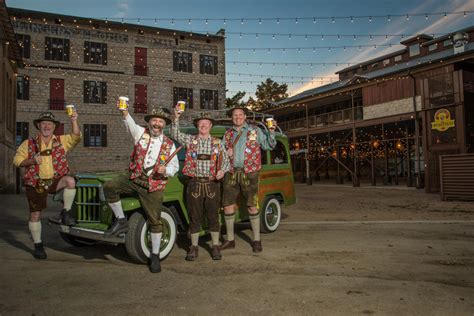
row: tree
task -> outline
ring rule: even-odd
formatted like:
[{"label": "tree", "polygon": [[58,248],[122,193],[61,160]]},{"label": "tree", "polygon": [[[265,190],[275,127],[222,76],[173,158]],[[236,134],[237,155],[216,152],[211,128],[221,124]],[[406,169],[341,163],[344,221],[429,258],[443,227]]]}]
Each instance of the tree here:
[{"label": "tree", "polygon": [[272,103],[280,101],[288,97],[287,91],[288,87],[287,84],[281,84],[281,85],[274,81],[269,78],[267,78],[265,82],[263,82],[259,85],[257,85],[257,89],[255,94],[257,98],[255,102],[254,109],[255,111],[263,110],[267,108],[272,106]]},{"label": "tree", "polygon": [[245,96],[246,92],[240,91],[230,98],[226,98],[226,102],[225,103],[227,108],[231,108],[236,106],[238,105],[242,106],[246,106],[246,102],[242,101],[242,98]]}]

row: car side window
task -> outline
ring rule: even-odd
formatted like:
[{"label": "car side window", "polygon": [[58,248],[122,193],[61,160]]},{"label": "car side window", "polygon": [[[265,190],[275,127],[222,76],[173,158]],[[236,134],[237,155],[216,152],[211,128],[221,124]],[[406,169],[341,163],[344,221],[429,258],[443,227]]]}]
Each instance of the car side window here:
[{"label": "car side window", "polygon": [[267,151],[262,149],[263,148],[260,148],[261,154],[261,161],[262,165],[266,165],[268,164],[267,157]]},{"label": "car side window", "polygon": [[286,150],[284,145],[281,141],[277,141],[277,144],[275,148],[271,151],[270,150],[271,162],[273,164],[284,164],[288,163],[288,158]]}]

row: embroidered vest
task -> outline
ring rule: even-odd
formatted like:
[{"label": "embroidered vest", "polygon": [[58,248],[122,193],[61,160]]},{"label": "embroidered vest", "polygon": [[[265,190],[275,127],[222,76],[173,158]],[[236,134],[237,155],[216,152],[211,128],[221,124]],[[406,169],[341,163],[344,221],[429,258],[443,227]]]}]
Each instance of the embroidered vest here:
[{"label": "embroidered vest", "polygon": [[[191,142],[187,146],[187,147],[184,165],[182,171],[183,174],[192,177],[196,177],[197,167],[197,160],[199,145],[198,146],[199,141],[199,137],[197,135],[192,138]],[[217,168],[216,164],[219,150],[219,148],[214,144],[219,141],[216,138],[212,137],[211,142],[211,147],[210,170],[210,175],[215,178],[217,173],[216,168]]]},{"label": "embroidered vest", "polygon": [[[257,139],[258,137],[257,128],[250,126],[247,132],[247,138],[245,146],[244,157],[244,172],[249,173],[259,171],[261,168],[261,153],[260,146]],[[236,131],[231,128],[226,131],[224,135],[225,142],[227,148],[231,148],[234,138]],[[229,156],[230,160],[230,172],[233,173],[234,169],[233,156],[231,159]]]},{"label": "embroidered vest", "polygon": [[[52,150],[51,154],[54,173],[54,179],[57,179],[68,174],[69,170],[68,163],[66,157],[66,152],[59,139],[59,142],[56,137],[53,137],[51,141],[52,141]],[[25,185],[31,186],[35,187],[39,178],[39,165],[35,164],[26,168],[24,176],[24,181]],[[36,153],[40,152],[39,135],[34,138],[29,138],[28,143],[28,159],[32,159]]]},{"label": "embroidered vest", "polygon": [[[131,155],[131,161],[129,166],[130,174],[130,179],[132,180],[142,175],[144,162],[147,153],[150,145],[150,141],[151,137],[147,128],[135,146],[133,151]],[[161,162],[165,162],[169,158],[173,144],[173,143],[170,139],[163,135],[163,140],[158,157],[159,162],[156,163],[151,174],[148,178],[149,187],[148,192],[160,191],[164,190],[168,180],[157,172]]]}]

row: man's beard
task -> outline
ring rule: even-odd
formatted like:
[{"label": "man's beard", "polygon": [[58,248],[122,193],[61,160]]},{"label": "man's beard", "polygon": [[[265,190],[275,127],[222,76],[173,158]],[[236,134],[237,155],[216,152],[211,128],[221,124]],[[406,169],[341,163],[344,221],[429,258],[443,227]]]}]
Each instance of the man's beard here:
[{"label": "man's beard", "polygon": [[[152,135],[153,136],[160,136],[163,130],[163,127],[159,125],[151,125],[150,128],[150,132]],[[159,132],[155,132],[155,129],[159,130],[157,131]]]}]

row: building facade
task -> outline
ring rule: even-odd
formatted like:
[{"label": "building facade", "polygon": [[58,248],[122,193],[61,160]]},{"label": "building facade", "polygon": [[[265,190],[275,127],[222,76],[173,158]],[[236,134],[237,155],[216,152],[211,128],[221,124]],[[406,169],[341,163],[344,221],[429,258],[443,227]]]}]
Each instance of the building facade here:
[{"label": "building facade", "polygon": [[406,48],[338,71],[339,81],[303,92],[278,103],[266,112],[273,115],[291,139],[295,173],[308,182],[315,179],[334,178],[337,183],[352,181],[356,187],[361,180],[373,183],[394,184],[405,183],[409,186],[424,187],[427,192],[440,192],[440,175],[439,160],[441,155],[474,153],[474,26],[438,38],[422,35],[401,42]]},{"label": "building facade", "polygon": [[85,18],[9,8],[9,13],[20,47],[25,66],[19,73],[17,80],[17,142],[37,133],[31,122],[43,111],[52,111],[63,124],[57,129],[56,134],[69,133],[70,125],[64,110],[66,104],[74,104],[79,114],[79,122],[84,138],[83,142],[69,154],[71,170],[81,172],[118,170],[127,168],[132,145],[115,106],[119,96],[127,96],[130,100],[130,112],[138,124],[144,124],[144,116],[156,105],[171,108],[179,100],[184,100],[189,111],[223,108],[225,97],[225,35],[223,29],[215,34],[200,34],[140,25]]},{"label": "building facade", "polygon": [[7,12],[4,0],[0,4],[0,40],[1,44],[0,49],[0,193],[12,193],[16,191],[17,177],[16,169],[13,165],[12,162],[16,149],[15,143],[16,125],[16,78],[18,69],[22,64],[19,48],[16,41],[14,31]]}]

